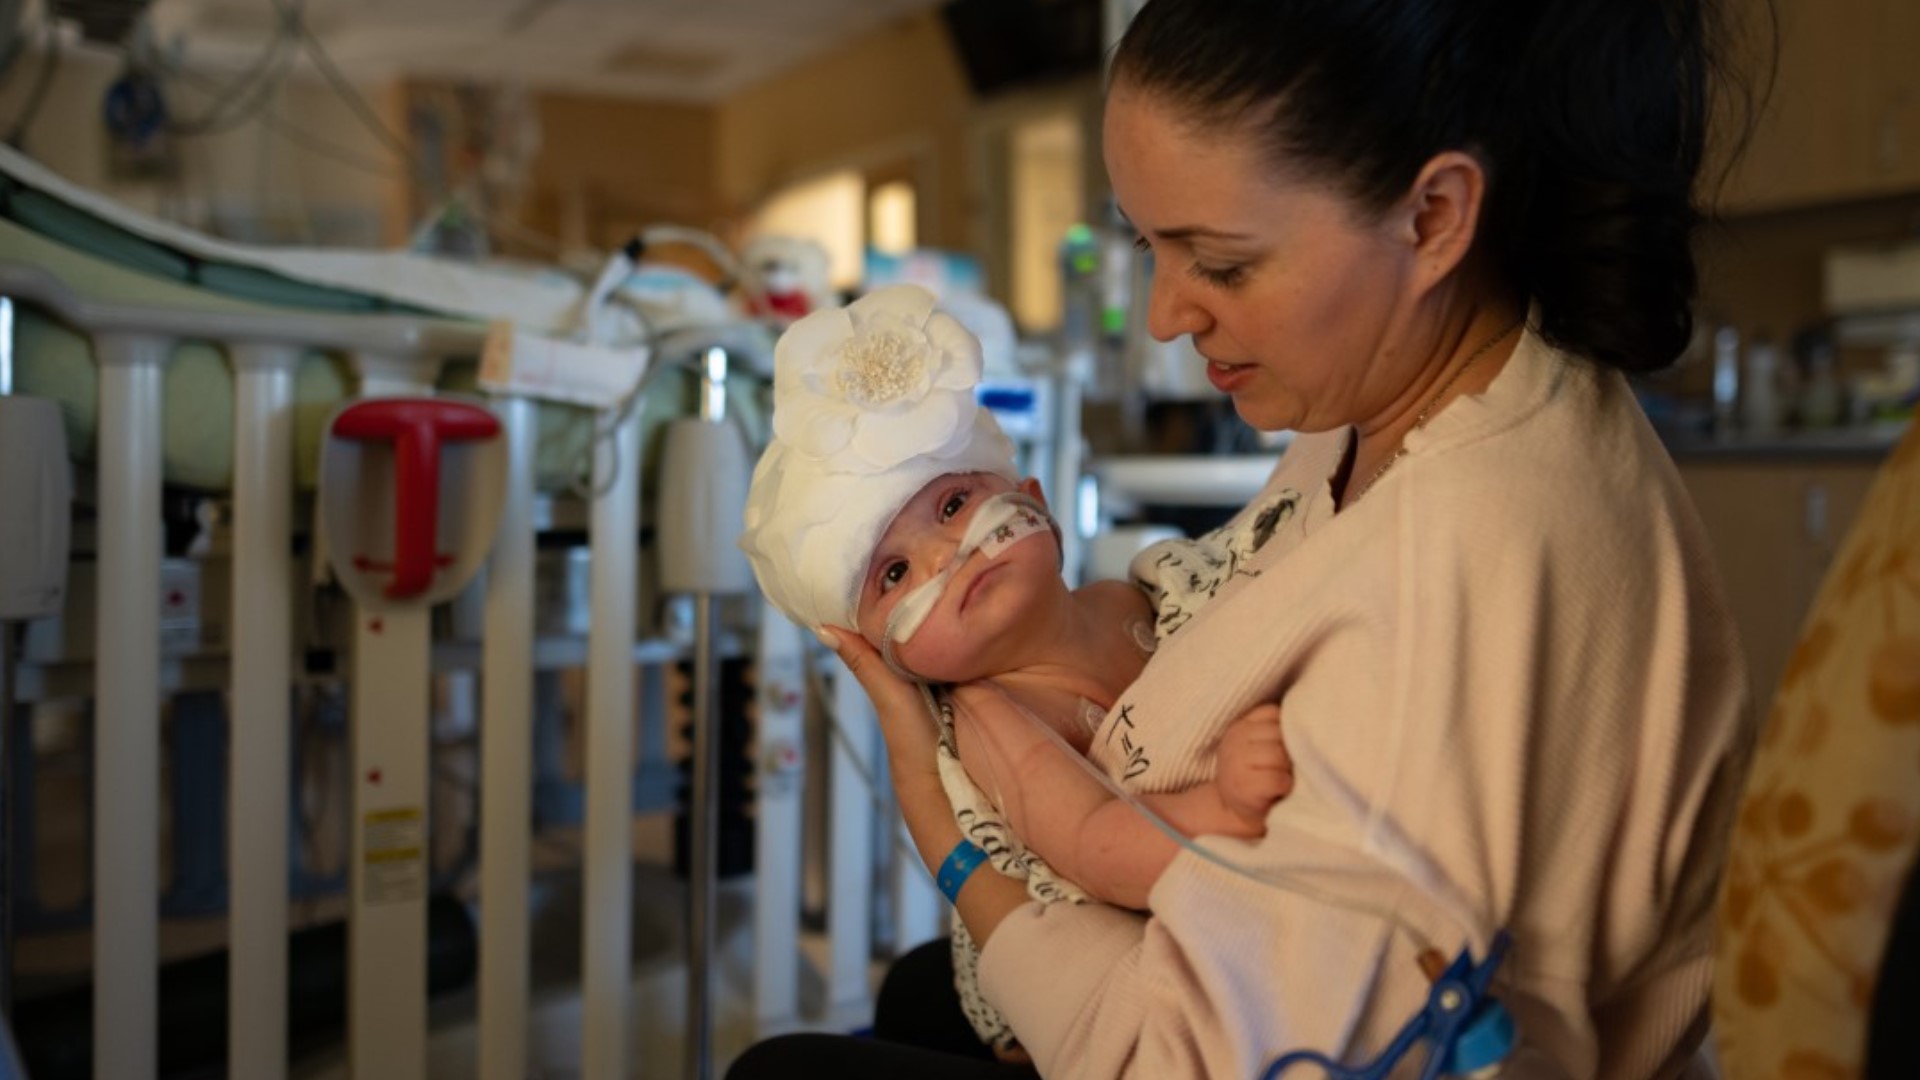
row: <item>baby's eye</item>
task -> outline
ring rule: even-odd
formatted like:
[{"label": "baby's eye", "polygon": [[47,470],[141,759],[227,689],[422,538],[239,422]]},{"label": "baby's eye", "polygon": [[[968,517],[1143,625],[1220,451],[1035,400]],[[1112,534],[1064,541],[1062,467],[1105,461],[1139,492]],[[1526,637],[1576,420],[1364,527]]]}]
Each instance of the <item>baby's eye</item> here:
[{"label": "baby's eye", "polygon": [[897,560],[887,565],[881,572],[879,588],[883,595],[893,590],[906,576],[909,568],[907,562],[903,560]]},{"label": "baby's eye", "polygon": [[968,493],[964,491],[958,491],[948,496],[941,506],[940,517],[943,522],[950,520],[964,508],[968,500]]}]

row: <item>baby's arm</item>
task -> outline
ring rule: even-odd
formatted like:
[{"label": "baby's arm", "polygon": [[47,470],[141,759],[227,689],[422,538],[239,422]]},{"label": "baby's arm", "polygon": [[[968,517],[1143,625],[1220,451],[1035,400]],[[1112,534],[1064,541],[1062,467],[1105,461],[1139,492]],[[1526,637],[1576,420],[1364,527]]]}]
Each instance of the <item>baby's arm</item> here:
[{"label": "baby's arm", "polygon": [[[956,738],[961,759],[975,781],[1003,811],[1014,831],[1052,866],[1097,899],[1120,906],[1143,909],[1152,886],[1178,852],[1178,844],[1127,803],[1114,797],[1070,751],[1052,740],[998,692],[978,687],[957,690]],[[1266,706],[1249,713],[1222,735],[1219,779],[1179,793],[1148,796],[1141,800],[1183,835],[1223,834],[1252,837],[1264,834],[1264,811],[1290,787],[1290,772],[1280,740],[1278,707]]]}]

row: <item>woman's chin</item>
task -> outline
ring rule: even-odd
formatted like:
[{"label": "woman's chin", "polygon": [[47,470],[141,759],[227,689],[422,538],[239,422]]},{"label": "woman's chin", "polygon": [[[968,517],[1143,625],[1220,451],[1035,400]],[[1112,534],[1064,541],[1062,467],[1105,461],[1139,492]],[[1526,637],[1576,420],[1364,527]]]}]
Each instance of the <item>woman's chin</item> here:
[{"label": "woman's chin", "polygon": [[1299,429],[1298,410],[1288,405],[1254,393],[1241,393],[1233,396],[1232,401],[1236,413],[1243,422],[1259,431],[1270,432]]}]

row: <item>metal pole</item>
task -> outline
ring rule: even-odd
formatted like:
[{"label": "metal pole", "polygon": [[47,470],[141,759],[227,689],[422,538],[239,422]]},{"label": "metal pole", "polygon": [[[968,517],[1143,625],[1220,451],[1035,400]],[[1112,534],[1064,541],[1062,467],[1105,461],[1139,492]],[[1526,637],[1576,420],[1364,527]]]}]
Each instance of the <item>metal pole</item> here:
[{"label": "metal pole", "polygon": [[711,1069],[711,1023],[714,893],[718,789],[716,672],[712,593],[694,595],[695,627],[690,813],[689,1014],[686,1072],[687,1080],[709,1080]]},{"label": "metal pole", "polygon": [[[14,712],[13,665],[14,632],[12,622],[0,620],[0,1020],[10,1019],[12,998],[13,942],[12,928],[14,800],[11,766]],[[11,394],[13,379],[13,303],[9,297],[0,297],[0,396]]]},{"label": "metal pole", "polygon": [[16,640],[15,626],[11,621],[0,620],[0,1022],[10,1020],[12,1002],[13,948],[14,938],[12,920],[13,892],[13,840],[15,833],[15,793],[13,787],[13,760],[15,705],[14,655]]},{"label": "metal pole", "polygon": [[[693,594],[695,621],[689,839],[689,1019],[685,1077],[689,1080],[709,1080],[711,1067],[713,924],[717,853],[718,762],[717,745],[717,666],[715,662],[714,593],[702,590]],[[725,422],[728,357],[724,349],[712,347],[703,356],[700,407],[701,420],[717,425]]]}]

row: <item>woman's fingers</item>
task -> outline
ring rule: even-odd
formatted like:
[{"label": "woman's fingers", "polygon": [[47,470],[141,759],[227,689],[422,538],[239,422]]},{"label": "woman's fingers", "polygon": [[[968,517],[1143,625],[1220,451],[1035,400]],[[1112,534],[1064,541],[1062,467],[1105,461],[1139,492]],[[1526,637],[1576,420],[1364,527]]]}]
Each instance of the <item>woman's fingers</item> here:
[{"label": "woman's fingers", "polygon": [[905,763],[930,772],[935,770],[936,724],[918,687],[892,670],[873,647],[859,634],[842,628],[823,627],[816,630],[817,635],[843,662],[873,702],[880,728],[897,768]]},{"label": "woman's fingers", "polygon": [[910,706],[920,710],[920,697],[916,687],[889,668],[878,652],[859,634],[849,630],[823,626],[815,631],[820,640],[836,653],[882,712],[897,706]]}]

